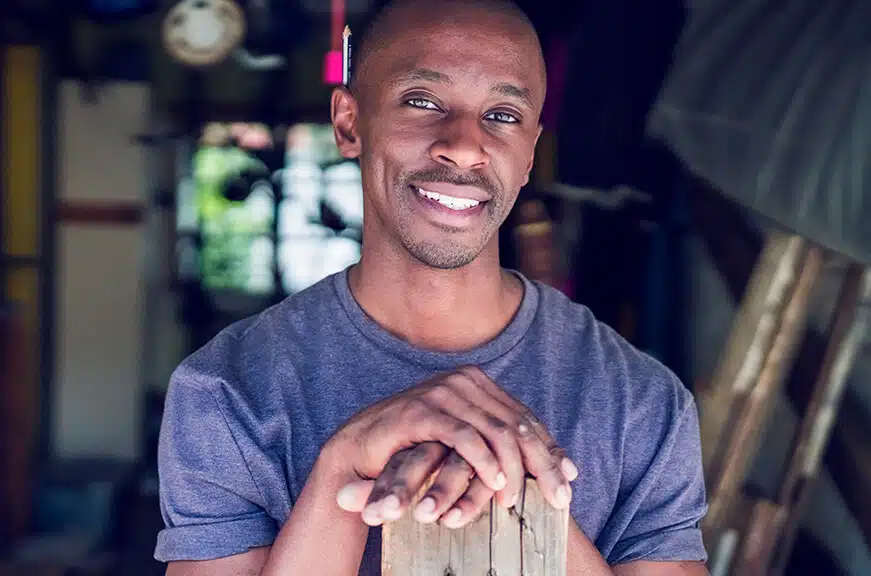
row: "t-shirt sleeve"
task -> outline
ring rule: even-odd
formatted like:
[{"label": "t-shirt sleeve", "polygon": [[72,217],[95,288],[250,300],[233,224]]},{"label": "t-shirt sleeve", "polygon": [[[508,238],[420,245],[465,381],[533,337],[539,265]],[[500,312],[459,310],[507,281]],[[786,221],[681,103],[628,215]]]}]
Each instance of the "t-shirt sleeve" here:
[{"label": "t-shirt sleeve", "polygon": [[160,435],[158,456],[161,513],[166,527],[158,535],[154,558],[164,562],[186,560],[209,560],[243,553],[253,548],[270,545],[277,535],[277,524],[264,510],[262,497],[212,389],[200,382],[194,380],[189,372],[179,368],[173,376],[168,389]]},{"label": "t-shirt sleeve", "polygon": [[702,539],[700,523],[707,510],[697,408],[691,399],[673,421],[646,472],[624,505],[635,510],[623,533],[608,558],[611,565],[640,560],[655,561],[707,561],[707,556]]}]

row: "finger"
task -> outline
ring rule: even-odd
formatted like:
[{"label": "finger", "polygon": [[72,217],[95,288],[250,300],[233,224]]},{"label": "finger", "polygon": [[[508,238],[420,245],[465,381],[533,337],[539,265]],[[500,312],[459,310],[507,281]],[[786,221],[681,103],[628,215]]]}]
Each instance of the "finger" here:
[{"label": "finger", "polygon": [[531,475],[535,477],[542,494],[551,505],[559,510],[565,508],[571,503],[571,487],[560,463],[565,459],[563,451],[554,443],[546,445],[532,427],[524,422],[518,426],[518,438],[527,468]]},{"label": "finger", "polygon": [[440,466],[450,451],[448,447],[438,442],[426,442],[395,454],[375,481],[362,515],[365,522],[371,525],[377,525],[384,521],[398,520],[408,507],[413,497],[421,491],[429,478]]},{"label": "finger", "polygon": [[374,480],[358,480],[345,485],[337,494],[337,502],[340,508],[348,512],[361,513],[367,504],[368,498],[375,484]]},{"label": "finger", "polygon": [[457,452],[452,451],[445,460],[443,465],[434,478],[432,484],[418,503],[414,511],[414,518],[421,523],[433,523],[458,500],[465,493],[469,486],[470,480],[474,475],[472,467]]},{"label": "finger", "polygon": [[443,525],[449,528],[454,529],[462,528],[477,519],[492,498],[494,493],[479,479],[475,476],[472,480],[466,492],[443,517],[442,521]]},{"label": "finger", "polygon": [[512,424],[504,418],[513,418],[510,412],[496,400],[478,388],[477,384],[463,376],[458,378],[448,379],[448,387],[433,389],[429,394],[430,399],[447,413],[470,424],[483,435],[495,453],[506,476],[506,484],[504,489],[498,492],[500,503],[507,507],[512,506],[520,494],[526,475],[523,459]]},{"label": "finger", "polygon": [[467,366],[459,369],[465,374],[475,381],[480,387],[499,401],[513,412],[520,415],[522,421],[524,421],[533,428],[543,441],[548,442],[553,442],[553,439],[546,428],[530,409],[501,387],[496,384],[490,377],[479,368],[475,366]]},{"label": "finger", "polygon": [[517,426],[517,437],[526,470],[537,479],[541,490],[546,499],[556,508],[563,508],[569,504],[571,497],[571,489],[568,483],[578,477],[577,468],[555,441],[531,411],[496,384],[477,367],[466,367],[461,370],[477,383],[481,393],[494,397],[505,409],[513,413]]},{"label": "finger", "polygon": [[410,402],[410,407],[405,410],[400,422],[392,421],[386,424],[385,434],[392,433],[393,428],[400,426],[408,430],[413,443],[420,443],[432,441],[442,442],[460,454],[491,489],[498,491],[505,487],[507,480],[506,475],[501,469],[499,460],[482,435],[471,424],[433,408],[421,400]]}]

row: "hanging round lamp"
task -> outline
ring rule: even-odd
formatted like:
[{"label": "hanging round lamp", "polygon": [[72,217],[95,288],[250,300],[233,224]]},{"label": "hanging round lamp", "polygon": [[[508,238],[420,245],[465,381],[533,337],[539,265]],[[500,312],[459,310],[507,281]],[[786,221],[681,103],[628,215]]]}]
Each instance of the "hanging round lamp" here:
[{"label": "hanging round lamp", "polygon": [[237,3],[232,0],[180,0],[167,14],[163,22],[163,43],[166,50],[174,59],[186,65],[200,67],[215,65],[225,60],[244,41],[246,26],[244,13]]}]

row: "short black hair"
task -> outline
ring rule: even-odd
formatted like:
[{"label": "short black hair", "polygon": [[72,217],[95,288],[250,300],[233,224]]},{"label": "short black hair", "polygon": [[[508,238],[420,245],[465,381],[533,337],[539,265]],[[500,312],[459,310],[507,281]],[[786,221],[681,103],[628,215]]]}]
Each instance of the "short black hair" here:
[{"label": "short black hair", "polygon": [[[416,2],[425,0],[381,0],[361,23],[362,33],[354,33],[352,57],[352,72],[349,81],[353,86],[356,76],[355,71],[361,69],[362,65],[371,53],[389,32],[388,20],[394,10]],[[468,6],[481,7],[514,17],[534,31],[535,27],[526,13],[512,0],[440,0],[448,4],[454,4],[460,6]]]}]

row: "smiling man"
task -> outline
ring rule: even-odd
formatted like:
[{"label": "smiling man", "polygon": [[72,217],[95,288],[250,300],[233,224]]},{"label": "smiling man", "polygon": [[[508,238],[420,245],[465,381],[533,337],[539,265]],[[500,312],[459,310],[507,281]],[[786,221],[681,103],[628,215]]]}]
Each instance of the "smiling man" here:
[{"label": "smiling man", "polygon": [[[161,506],[167,528],[159,534],[155,555],[173,575],[260,574],[342,576],[379,574],[380,525],[404,515],[458,529],[474,519],[493,497],[502,507],[516,504],[525,476],[533,476],[550,505],[570,508],[568,575],[702,575],[706,557],[698,524],[706,511],[696,407],[692,397],[674,375],[557,291],[500,267],[497,234],[530,174],[545,94],[545,70],[538,37],[519,9],[503,0],[398,0],[381,12],[362,38],[352,86],[334,91],[331,109],[336,141],[344,157],[359,159],[363,178],[365,219],[361,261],[254,317],[231,326],[178,367],[169,386],[160,445]],[[414,510],[409,501],[424,483],[435,479]]]}]

